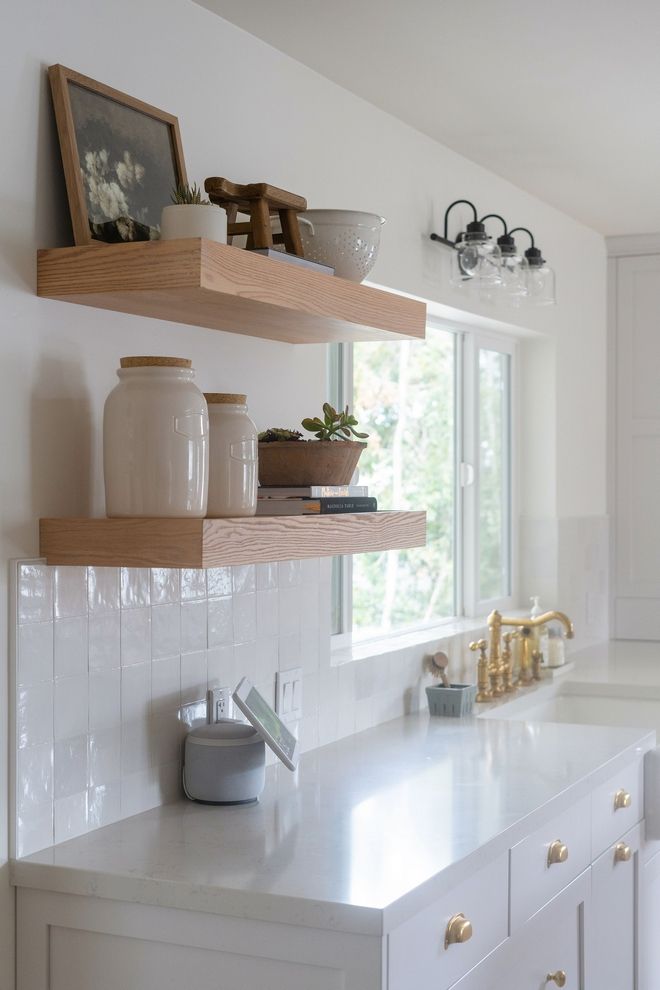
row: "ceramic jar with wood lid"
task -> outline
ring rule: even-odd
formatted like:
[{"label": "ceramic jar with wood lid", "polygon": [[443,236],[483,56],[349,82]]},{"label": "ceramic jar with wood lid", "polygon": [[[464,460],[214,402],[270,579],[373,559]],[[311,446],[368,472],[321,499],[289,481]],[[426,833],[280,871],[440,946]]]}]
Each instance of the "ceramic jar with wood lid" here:
[{"label": "ceramic jar with wood lid", "polygon": [[119,383],[107,398],[104,410],[104,472],[107,515],[111,517],[205,517],[208,491],[209,438],[208,410],[203,394],[194,383],[194,372],[189,359],[145,356],[120,358]]},{"label": "ceramic jar with wood lid", "polygon": [[252,516],[256,514],[258,477],[257,446],[257,429],[248,414],[245,394],[205,393],[209,411],[210,431],[209,491],[207,515],[211,517]]}]

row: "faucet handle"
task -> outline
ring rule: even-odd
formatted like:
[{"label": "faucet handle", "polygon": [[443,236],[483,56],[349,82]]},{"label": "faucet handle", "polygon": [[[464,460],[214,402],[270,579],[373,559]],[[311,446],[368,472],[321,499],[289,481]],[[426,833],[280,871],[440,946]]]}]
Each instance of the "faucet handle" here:
[{"label": "faucet handle", "polygon": [[479,639],[481,640],[474,641],[469,644],[469,649],[475,653],[478,649],[481,654],[481,659],[485,659],[488,646],[486,639]]}]

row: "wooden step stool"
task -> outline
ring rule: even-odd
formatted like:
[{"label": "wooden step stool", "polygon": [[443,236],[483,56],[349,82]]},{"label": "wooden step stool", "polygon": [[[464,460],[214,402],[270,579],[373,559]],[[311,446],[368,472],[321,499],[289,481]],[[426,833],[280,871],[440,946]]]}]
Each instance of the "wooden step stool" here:
[{"label": "wooden step stool", "polygon": [[[234,235],[247,234],[246,248],[272,248],[274,244],[283,243],[288,253],[303,257],[303,253],[297,214],[307,209],[307,201],[302,197],[265,183],[237,184],[220,177],[210,177],[205,180],[204,186],[211,202],[226,209],[228,218],[228,244]],[[272,215],[279,215],[282,233],[273,235],[271,220]],[[239,212],[250,215],[249,223],[236,223],[236,217]]]}]

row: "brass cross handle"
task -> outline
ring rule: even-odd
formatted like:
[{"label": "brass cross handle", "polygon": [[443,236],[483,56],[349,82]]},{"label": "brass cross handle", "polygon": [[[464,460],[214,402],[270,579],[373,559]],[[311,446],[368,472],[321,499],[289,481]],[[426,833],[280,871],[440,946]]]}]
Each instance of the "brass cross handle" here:
[{"label": "brass cross handle", "polygon": [[632,850],[625,842],[621,841],[615,846],[614,855],[614,862],[617,863],[630,861],[632,854]]},{"label": "brass cross handle", "polygon": [[446,950],[452,944],[458,944],[467,942],[472,937],[473,931],[471,922],[465,918],[464,913],[458,913],[451,918],[448,923],[446,928],[444,945]]},{"label": "brass cross handle", "polygon": [[624,789],[620,789],[615,793],[614,804],[614,811],[629,808],[631,805],[631,795]]},{"label": "brass cross handle", "polygon": [[566,983],[566,974],[563,970],[559,970],[551,974],[549,973],[546,978],[546,983],[554,982],[556,986],[561,988],[565,987]]},{"label": "brass cross handle", "polygon": [[568,857],[568,847],[559,840],[555,840],[550,845],[548,851],[547,863],[549,868],[552,865],[563,863],[567,861]]}]

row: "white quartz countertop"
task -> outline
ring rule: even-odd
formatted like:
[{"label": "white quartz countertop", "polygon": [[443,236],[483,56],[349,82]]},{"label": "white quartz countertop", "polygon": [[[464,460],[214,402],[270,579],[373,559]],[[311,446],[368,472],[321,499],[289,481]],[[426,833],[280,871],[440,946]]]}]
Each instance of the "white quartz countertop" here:
[{"label": "white quartz countertop", "polygon": [[[433,719],[425,712],[399,719],[306,754],[295,776],[281,766],[269,768],[266,789],[258,805],[238,807],[210,807],[183,801],[146,812],[12,863],[12,882],[20,886],[366,934],[380,934],[392,929],[496,854],[503,851],[654,744],[648,730],[485,719]],[[619,657],[610,656],[610,670],[618,669]],[[660,665],[653,678],[660,689]]]}]

